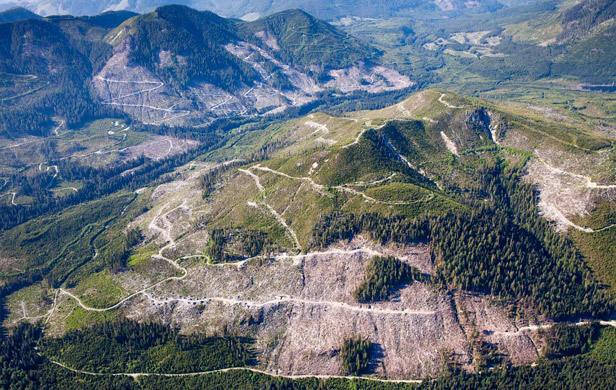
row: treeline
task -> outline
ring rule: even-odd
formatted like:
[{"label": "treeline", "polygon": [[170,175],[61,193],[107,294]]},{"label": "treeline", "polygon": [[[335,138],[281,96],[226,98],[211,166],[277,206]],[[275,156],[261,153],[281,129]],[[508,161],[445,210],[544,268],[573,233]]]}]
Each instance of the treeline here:
[{"label": "treeline", "polygon": [[202,190],[202,198],[207,199],[215,189],[218,184],[220,184],[220,179],[223,174],[236,167],[246,163],[247,162],[242,161],[238,161],[232,163],[224,164],[207,171],[206,173],[199,177],[199,185]]},{"label": "treeline", "polygon": [[383,257],[381,256],[374,256],[366,266],[364,280],[353,292],[353,297],[359,301],[368,302],[374,302],[385,299],[398,287],[403,284],[407,284],[423,278],[422,274],[418,269],[403,262],[392,256]]},{"label": "treeline", "polygon": [[[12,390],[40,389],[45,390],[65,389],[70,390],[106,390],[110,389],[127,390],[172,390],[184,388],[243,390],[348,390],[350,385],[357,390],[394,390],[411,389],[410,385],[395,383],[384,383],[365,380],[354,380],[330,379],[324,380],[313,378],[294,380],[241,370],[202,375],[179,377],[146,376],[136,379],[126,376],[100,375],[94,376],[79,374],[51,363],[36,352],[35,347],[40,335],[40,329],[32,325],[24,323],[14,329],[6,338],[0,339],[0,388]],[[173,337],[159,337],[158,340],[173,340]],[[137,345],[144,345],[144,342],[133,342]],[[97,350],[91,349],[91,354],[96,354]],[[162,328],[160,333],[167,333]],[[107,332],[113,337],[114,332]],[[161,356],[162,361],[167,356]],[[104,354],[105,349],[99,351]],[[141,334],[141,330],[135,329]]]},{"label": "treeline", "polygon": [[437,261],[436,278],[449,287],[486,293],[508,300],[530,301],[540,312],[556,318],[589,314],[593,316],[604,316],[612,312],[612,307],[599,285],[575,258],[562,258],[557,256],[534,235],[514,224],[503,215],[489,210],[482,210],[470,216],[449,215],[436,218],[432,223],[431,242],[432,250]]},{"label": "treeline", "polygon": [[357,234],[364,233],[372,240],[383,245],[389,242],[408,243],[427,240],[430,233],[430,221],[426,219],[409,219],[403,216],[383,217],[376,213],[356,214],[346,215],[338,214],[326,215],[320,220],[315,227],[311,241],[313,247],[323,248],[339,240],[352,240]]},{"label": "treeline", "polygon": [[139,323],[125,319],[121,319],[94,325],[78,331],[70,331],[60,338],[46,338],[40,348],[44,355],[61,362],[72,368],[92,372],[108,372],[185,373],[206,371],[230,367],[247,366],[253,364],[253,357],[250,340],[236,337],[207,337],[203,334],[186,336],[167,326],[156,323]]},{"label": "treeline", "polygon": [[40,328],[27,323],[23,323],[12,329],[10,334],[0,340],[0,388],[11,390],[24,390],[35,389],[48,390],[59,389],[74,390],[83,389],[100,390],[115,389],[126,390],[139,388],[133,379],[126,377],[90,377],[83,375],[78,375],[68,370],[61,368],[46,361],[46,359],[38,354],[35,348],[40,336]]},{"label": "treeline", "polygon": [[340,355],[342,370],[345,375],[351,375],[358,376],[365,372],[369,368],[370,360],[370,352],[372,345],[369,339],[365,339],[360,336],[352,336],[354,337],[345,338],[340,350]]},{"label": "treeline", "polygon": [[530,303],[542,313],[555,318],[584,315],[605,316],[613,312],[614,306],[612,299],[584,265],[581,255],[570,240],[554,231],[547,221],[541,218],[536,207],[536,194],[531,185],[522,183],[517,170],[506,170],[503,162],[486,163],[477,173],[477,179],[481,184],[471,196],[477,200],[472,213],[452,213],[437,217],[408,220],[403,217],[381,217],[375,214],[355,215],[337,215],[325,217],[315,228],[312,241],[314,246],[324,247],[338,240],[351,240],[357,233],[364,232],[372,239],[382,244],[393,242],[409,243],[419,241],[428,241],[437,264],[435,282],[447,288],[457,288],[490,294],[504,299]]},{"label": "treeline", "polygon": [[542,332],[546,337],[546,341],[545,356],[551,359],[577,355],[589,352],[593,343],[599,336],[601,332],[601,326],[596,322],[583,325],[572,325],[565,323],[556,324],[548,330]]},{"label": "treeline", "polygon": [[542,390],[547,388],[559,390],[580,389],[610,390],[616,388],[616,366],[612,364],[604,364],[587,356],[579,356],[551,361],[543,361],[535,366],[506,367],[482,372],[478,374],[471,374],[452,369],[437,379],[427,381],[418,386],[404,383],[388,383],[365,380],[355,380],[307,378],[299,380],[293,380],[240,370],[206,375],[182,377],[160,377],[156,376],[142,377],[137,380],[123,376],[104,375],[95,377],[76,373],[52,364],[36,353],[35,347],[41,330],[30,324],[23,323],[13,329],[7,337],[0,339],[0,387],[12,390],[33,389],[74,389],[167,390],[186,388],[241,390],[347,390],[351,388],[358,390],[400,390],[404,389],[435,390],[472,390],[517,389]]}]

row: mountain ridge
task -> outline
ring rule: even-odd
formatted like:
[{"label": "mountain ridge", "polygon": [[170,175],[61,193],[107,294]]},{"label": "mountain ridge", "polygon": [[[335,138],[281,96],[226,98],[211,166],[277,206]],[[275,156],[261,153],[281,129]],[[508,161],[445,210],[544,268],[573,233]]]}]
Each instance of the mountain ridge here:
[{"label": "mountain ridge", "polygon": [[320,18],[330,20],[351,15],[361,17],[424,17],[441,18],[445,15],[453,17],[469,14],[490,12],[507,6],[512,3],[522,3],[526,0],[517,0],[502,2],[495,0],[484,0],[471,2],[462,0],[424,0],[412,3],[402,0],[385,1],[353,0],[342,3],[332,0],[293,0],[287,1],[273,0],[250,0],[238,2],[231,2],[224,0],[158,0],[154,1],[132,0],[101,0],[89,2],[85,4],[73,2],[69,0],[24,0],[24,4],[29,8],[45,15],[64,13],[79,15],[91,15],[110,10],[130,10],[141,13],[148,13],[160,6],[172,4],[179,4],[202,10],[206,9],[230,17],[241,18],[245,16],[267,16],[291,8],[302,8],[307,12]]},{"label": "mountain ridge", "polygon": [[0,12],[0,23],[7,23],[12,22],[29,19],[40,19],[41,16],[28,10],[28,9],[22,7],[16,6],[17,7],[8,8],[7,10]]}]

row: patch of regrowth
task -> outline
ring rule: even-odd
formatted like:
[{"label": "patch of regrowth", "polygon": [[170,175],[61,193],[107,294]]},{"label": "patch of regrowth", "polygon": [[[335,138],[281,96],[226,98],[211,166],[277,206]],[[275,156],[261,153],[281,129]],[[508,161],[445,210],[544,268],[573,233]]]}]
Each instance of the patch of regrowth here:
[{"label": "patch of regrowth", "polygon": [[109,271],[106,270],[98,273],[93,274],[82,281],[75,290],[75,294],[80,297],[85,304],[92,307],[104,307],[115,304],[125,293],[124,289],[116,282],[113,279]]},{"label": "patch of regrowth", "polygon": [[236,228],[226,228],[222,229],[216,229],[212,231],[209,244],[206,249],[207,255],[212,263],[223,263],[236,261],[257,256],[266,252],[274,251],[279,249],[275,245],[268,237],[266,233],[255,230]]},{"label": "patch of regrowth", "polygon": [[340,356],[343,374],[352,375],[358,376],[366,372],[369,367],[370,357],[370,353],[372,345],[371,341],[360,336],[355,336],[344,339],[340,351]]}]

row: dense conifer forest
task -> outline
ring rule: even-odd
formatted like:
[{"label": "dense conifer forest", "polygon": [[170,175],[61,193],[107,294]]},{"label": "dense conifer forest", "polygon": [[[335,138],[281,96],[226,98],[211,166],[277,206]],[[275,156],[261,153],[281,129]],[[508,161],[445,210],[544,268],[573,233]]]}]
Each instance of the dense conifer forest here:
[{"label": "dense conifer forest", "polygon": [[520,172],[516,169],[505,168],[503,161],[484,167],[477,175],[485,180],[483,189],[491,201],[487,204],[478,204],[475,210],[470,213],[452,213],[442,216],[410,220],[402,217],[382,217],[375,214],[325,216],[313,234],[313,244],[323,247],[340,239],[351,240],[357,233],[364,232],[378,242],[428,242],[437,263],[437,270],[435,282],[447,288],[455,288],[492,294],[505,300],[527,300],[539,311],[554,318],[584,316],[605,316],[613,312],[614,304],[607,293],[593,277],[589,270],[583,266],[581,255],[570,240],[554,232],[550,225],[538,215],[533,187],[520,181]]},{"label": "dense conifer forest", "polygon": [[364,339],[360,336],[356,336],[354,337],[346,338],[343,342],[340,352],[340,356],[343,373],[350,375],[359,375],[368,369],[370,358],[370,351],[373,344],[368,340]]}]

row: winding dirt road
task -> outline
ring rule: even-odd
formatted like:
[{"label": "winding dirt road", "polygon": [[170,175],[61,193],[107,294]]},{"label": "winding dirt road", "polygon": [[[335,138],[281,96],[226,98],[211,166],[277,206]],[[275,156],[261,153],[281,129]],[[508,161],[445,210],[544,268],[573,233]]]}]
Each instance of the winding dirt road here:
[{"label": "winding dirt road", "polygon": [[261,193],[263,198],[261,202],[275,218],[285,229],[289,234],[293,240],[295,245],[301,253],[303,251],[302,247],[294,230],[290,228],[282,216],[272,207],[266,202],[266,198],[265,191],[264,187],[261,185],[259,177],[252,172],[248,169],[239,169],[239,171],[253,178],[257,187]]},{"label": "winding dirt road", "polygon": [[[515,331],[496,331],[489,333],[492,334],[507,336],[519,336],[527,332],[539,330],[544,329],[550,329],[559,322],[555,322],[557,323],[552,323],[535,325],[531,325],[519,328]],[[607,321],[599,321],[600,325],[607,326],[616,327],[616,320]],[[570,325],[577,326],[589,325],[592,322],[588,321],[580,321],[573,323],[569,323]]]},{"label": "winding dirt road", "polygon": [[[584,227],[576,224],[566,217],[556,206],[545,201],[543,201],[545,210],[544,214],[548,214],[553,218],[565,225],[586,233],[595,233],[604,231],[616,227],[616,223],[597,229],[593,229],[588,227]],[[592,190],[599,189],[616,189],[616,185],[612,184],[604,185],[593,182],[591,177],[563,170],[562,168],[557,168],[552,166],[546,161],[538,157],[533,155],[533,158],[547,167],[549,171],[558,175],[565,175],[583,180],[584,184],[584,187]],[[492,139],[492,140],[496,145],[501,146],[501,143],[497,141],[496,128],[491,123],[489,127]]]},{"label": "winding dirt road", "polygon": [[218,373],[222,373],[234,371],[248,371],[269,376],[296,380],[313,378],[322,379],[335,379],[362,380],[386,383],[410,383],[417,384],[422,383],[422,380],[385,379],[374,377],[347,376],[329,375],[286,375],[278,374],[250,367],[237,367],[190,373],[98,373],[75,369],[67,366],[62,363],[48,359],[51,363],[73,372],[86,375],[95,376],[125,376],[134,378],[150,376],[167,377],[187,377],[209,375]]},{"label": "winding dirt road", "polygon": [[[61,288],[56,291],[52,308],[44,315],[36,318],[45,318],[44,328],[57,308],[58,295],[65,295],[75,300],[82,309],[95,312],[102,312],[114,310],[136,296],[142,294],[151,300],[161,303],[163,302],[178,301],[195,304],[196,300],[169,298],[161,299],[152,297],[147,291],[170,280],[183,280],[188,274],[188,270],[162,255],[165,249],[169,248],[175,244],[170,232],[171,225],[166,229],[161,228],[155,223],[161,218],[165,220],[167,215],[172,211],[181,207],[185,207],[183,204],[162,214],[169,204],[165,204],[158,212],[149,225],[151,229],[159,232],[168,243],[152,257],[167,261],[175,267],[184,271],[184,275],[177,277],[169,277],[132,294],[113,305],[105,308],[95,308],[85,305],[79,297]],[[421,380],[407,380],[385,379],[373,377],[342,376],[336,375],[282,375],[249,367],[240,367],[190,373],[97,373],[74,369],[60,362],[48,360],[53,364],[76,373],[94,376],[127,376],[135,378],[146,376],[177,377],[186,376],[196,376],[235,371],[245,370],[266,375],[291,379],[317,378],[322,379],[336,378],[341,379],[357,379],[393,383],[421,383]],[[203,299],[208,302],[220,302],[224,304],[237,305],[248,307],[261,307],[269,305],[276,305],[287,302],[315,305],[325,305],[346,310],[392,315],[435,315],[435,311],[396,310],[375,308],[368,306],[354,306],[343,302],[321,301],[313,301],[287,296],[280,296],[277,298],[263,302],[246,301],[229,298],[213,297]],[[291,260],[295,262],[313,256],[339,254],[343,255],[347,254],[366,253],[379,256],[379,252],[364,248],[347,251],[338,249],[297,255],[281,255],[276,257],[281,260]],[[209,265],[210,266],[238,266],[234,263]],[[181,258],[184,259],[199,256],[195,255]]]},{"label": "winding dirt road", "polygon": [[[432,193],[428,194],[425,199],[420,199],[412,201],[382,201],[374,198],[360,191],[342,185],[337,186],[330,187],[342,192],[346,192],[356,196],[360,196],[366,201],[372,203],[388,205],[407,205],[414,204],[432,199],[435,195]],[[282,172],[274,170],[268,167],[264,167],[258,164],[250,168],[282,176],[289,179],[307,181],[315,191],[324,196],[331,197],[326,191],[326,186],[316,183],[311,177],[300,177],[292,176]],[[401,156],[400,157],[405,160],[407,164],[411,164]],[[250,172],[255,176],[254,173]]]},{"label": "winding dirt road", "polygon": [[350,143],[343,146],[341,147],[344,149],[346,149],[354,145],[357,145],[364,134],[365,132],[369,130],[369,128],[364,128],[356,137],[354,141]]},{"label": "winding dirt road", "polygon": [[439,98],[438,99],[439,102],[449,108],[453,109],[457,109],[464,108],[461,106],[456,106],[451,104],[444,100],[444,99],[446,95],[443,93],[441,93]]},{"label": "winding dirt road", "polygon": [[[565,225],[586,233],[597,233],[616,227],[616,223],[608,225],[598,229],[594,229],[578,225],[566,217],[563,212],[558,209],[555,205],[551,204],[544,200],[540,200],[544,205],[544,214],[548,215],[553,218],[556,219]],[[593,182],[591,177],[563,170],[564,169],[553,167],[544,160],[537,157],[536,159],[542,164],[547,167],[550,172],[559,175],[566,175],[583,181],[583,186],[590,190],[604,189],[602,190],[616,189],[616,185],[612,184],[603,185]]]},{"label": "winding dirt road", "polygon": [[[100,103],[107,105],[113,105],[126,107],[143,108],[151,110],[160,111],[165,113],[163,118],[143,124],[153,125],[174,119],[189,115],[192,112],[188,110],[178,110],[174,108],[174,106],[164,108],[149,105],[118,102],[118,100],[124,99],[135,96],[149,93],[159,89],[165,86],[165,83],[157,81],[140,81],[122,80],[108,79],[101,76],[94,77],[108,84],[116,83],[144,85],[153,85],[152,87],[126,94],[114,97],[112,96],[110,99],[104,100]],[[167,113],[174,114],[178,114],[170,117],[165,117]]]},{"label": "winding dirt road", "polygon": [[[198,255],[189,256],[173,261],[164,256],[165,250],[176,245],[171,233],[172,225],[167,218],[168,214],[179,208],[186,207],[185,202],[179,206],[168,210],[169,204],[165,204],[157,213],[148,226],[152,230],[158,232],[166,243],[153,258],[159,259],[168,262],[176,268],[183,271],[183,275],[166,278],[128,296],[111,306],[103,308],[95,308],[85,305],[79,297],[61,288],[56,290],[52,307],[45,315],[31,318],[45,318],[43,330],[56,310],[58,303],[58,297],[63,294],[76,301],[81,308],[87,311],[100,312],[114,310],[138,295],[143,295],[153,301],[160,303],[175,301],[191,304],[196,304],[198,300],[183,298],[160,298],[152,296],[149,291],[155,287],[172,280],[182,280],[188,276],[188,270],[178,264],[178,260],[202,256]],[[376,308],[371,305],[354,306],[343,302],[306,300],[285,295],[281,295],[271,300],[260,302],[221,297],[205,297],[198,301],[211,302],[217,302],[230,305],[240,305],[246,307],[261,307],[286,303],[294,303],[312,305],[323,305],[343,310],[389,315],[436,315],[437,311],[421,310],[397,310],[382,308]],[[316,378],[321,379],[337,378],[342,379],[359,379],[387,383],[421,383],[421,380],[410,379],[406,380],[334,375],[282,375],[250,367],[239,367],[189,373],[132,373],[128,372],[112,373],[98,373],[75,369],[56,361],[48,360],[53,364],[76,373],[94,376],[125,376],[135,378],[149,376],[171,377],[196,376],[244,370],[261,374],[292,379]],[[351,255],[359,253],[366,253],[370,255],[383,255],[379,252],[366,247],[352,250],[333,249],[325,251],[294,255],[285,254],[276,256],[276,260],[290,260],[295,263],[300,262],[311,256],[330,255]],[[554,323],[523,327],[514,332],[499,332],[498,334],[510,336],[518,335],[524,332],[552,327]],[[208,266],[223,266],[242,267],[248,259],[240,264],[235,263],[219,264],[208,264]],[[616,326],[616,321],[601,321],[602,325]],[[156,223],[161,220],[165,222],[166,228],[162,228]],[[37,346],[37,353],[41,353]]]},{"label": "winding dirt road", "polygon": [[584,180],[584,187],[591,189],[616,189],[616,184],[603,185],[593,182],[591,177],[566,171],[560,168],[557,168],[550,165],[543,159],[537,158],[538,161],[543,164],[552,172],[556,174],[566,175],[580,179]]}]

